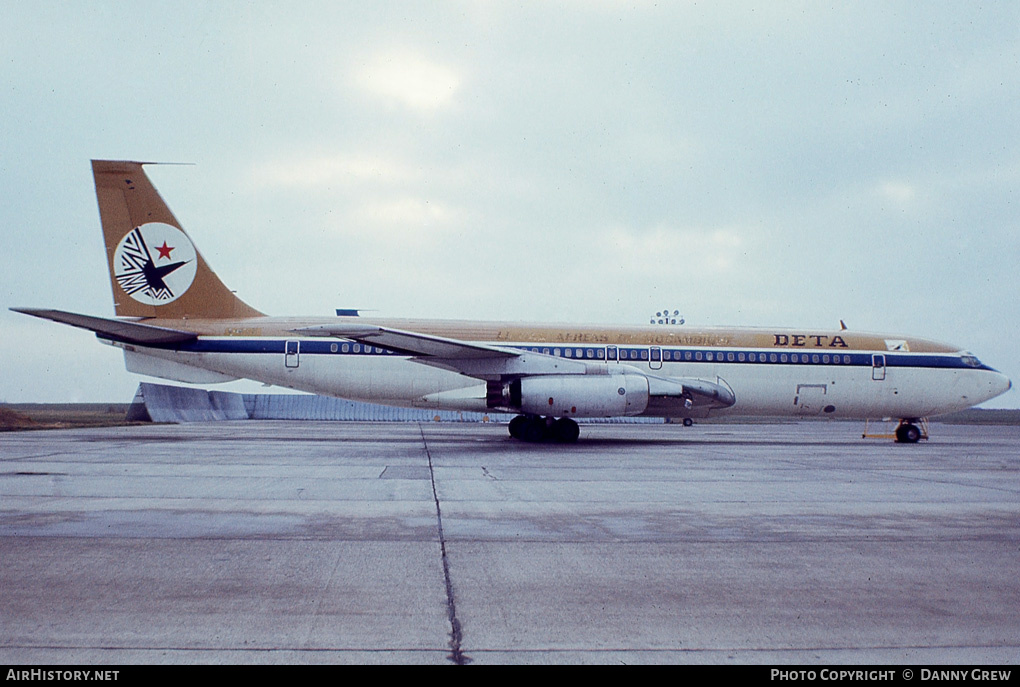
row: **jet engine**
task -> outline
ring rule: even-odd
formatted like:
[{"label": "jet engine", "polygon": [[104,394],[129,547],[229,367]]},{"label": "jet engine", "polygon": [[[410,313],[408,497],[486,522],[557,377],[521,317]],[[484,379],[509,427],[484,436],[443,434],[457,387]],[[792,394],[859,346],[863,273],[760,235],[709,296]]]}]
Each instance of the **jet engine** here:
[{"label": "jet engine", "polygon": [[649,400],[648,380],[641,375],[623,374],[606,375],[540,375],[521,378],[506,382],[490,382],[487,395],[488,406],[508,408],[527,414],[560,417],[610,417],[638,415],[646,410]]}]

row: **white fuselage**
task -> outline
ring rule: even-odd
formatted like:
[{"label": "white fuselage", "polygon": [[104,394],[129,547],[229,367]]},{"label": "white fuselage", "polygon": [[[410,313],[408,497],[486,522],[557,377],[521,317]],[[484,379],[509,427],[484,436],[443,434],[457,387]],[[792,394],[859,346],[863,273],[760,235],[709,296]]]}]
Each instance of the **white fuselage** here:
[{"label": "white fuselage", "polygon": [[[1006,391],[1010,380],[964,353],[872,350],[623,345],[574,345],[497,341],[499,346],[587,362],[609,374],[636,371],[652,377],[710,380],[731,390],[735,398],[733,406],[688,413],[650,403],[643,415],[819,416],[839,418],[926,417],[968,408]],[[203,336],[193,350],[173,350],[114,344],[125,349],[129,371],[187,382],[208,383],[243,378],[312,393],[395,406],[486,411],[486,382],[374,346],[342,340],[314,338]]]}]

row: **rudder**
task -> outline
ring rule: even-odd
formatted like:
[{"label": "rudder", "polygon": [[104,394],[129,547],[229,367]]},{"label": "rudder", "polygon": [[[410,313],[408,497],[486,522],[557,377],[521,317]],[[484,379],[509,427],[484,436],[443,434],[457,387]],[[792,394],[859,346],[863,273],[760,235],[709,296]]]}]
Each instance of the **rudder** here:
[{"label": "rudder", "polygon": [[209,267],[146,175],[141,162],[93,160],[92,165],[117,316],[169,319],[218,319],[256,317],[263,315],[245,303],[229,290]]}]

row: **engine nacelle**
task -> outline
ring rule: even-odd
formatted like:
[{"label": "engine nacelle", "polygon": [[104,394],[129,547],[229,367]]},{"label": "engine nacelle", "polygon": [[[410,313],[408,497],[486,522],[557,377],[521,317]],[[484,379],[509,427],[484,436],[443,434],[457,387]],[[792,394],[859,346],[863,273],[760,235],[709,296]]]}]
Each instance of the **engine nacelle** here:
[{"label": "engine nacelle", "polygon": [[611,417],[639,415],[647,408],[649,400],[648,380],[641,375],[617,374],[613,375],[538,375],[524,378],[507,383],[503,387],[503,405],[518,409],[527,414],[560,417]]}]

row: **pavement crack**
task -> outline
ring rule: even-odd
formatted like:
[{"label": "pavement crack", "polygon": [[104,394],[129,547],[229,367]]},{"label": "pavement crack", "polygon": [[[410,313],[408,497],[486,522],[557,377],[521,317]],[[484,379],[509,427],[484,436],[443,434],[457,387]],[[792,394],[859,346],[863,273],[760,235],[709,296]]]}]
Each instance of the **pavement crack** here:
[{"label": "pavement crack", "polygon": [[452,662],[458,665],[465,665],[471,662],[461,649],[462,639],[462,628],[456,612],[456,599],[452,582],[443,526],[441,508],[436,485],[433,462],[422,425],[419,422],[419,429],[428,461],[429,473],[436,512],[442,564],[447,602],[447,612],[450,625],[450,635],[449,646],[451,651],[447,658]]}]

